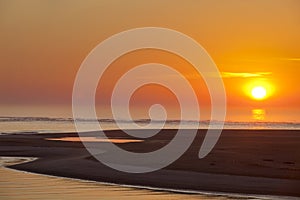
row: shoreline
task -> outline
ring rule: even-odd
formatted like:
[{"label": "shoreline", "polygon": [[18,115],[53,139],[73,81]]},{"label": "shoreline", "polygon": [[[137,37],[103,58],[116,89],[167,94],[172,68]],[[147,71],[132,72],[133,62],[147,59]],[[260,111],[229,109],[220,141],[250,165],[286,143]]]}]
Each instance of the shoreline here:
[{"label": "shoreline", "polygon": [[[198,172],[190,165],[180,161],[169,167],[158,172],[139,175],[129,175],[112,170],[93,160],[83,147],[81,143],[53,141],[46,141],[45,138],[54,137],[74,136],[76,133],[58,133],[56,134],[39,134],[23,135],[21,134],[1,136],[1,144],[0,155],[12,156],[21,155],[25,156],[34,155],[40,158],[32,162],[11,166],[10,168],[42,174],[48,174],[61,177],[75,178],[100,182],[104,183],[106,182],[121,185],[145,185],[145,187],[166,188],[171,185],[171,190],[185,190],[210,191],[220,193],[234,193],[249,194],[295,196],[299,197],[300,195],[297,189],[297,185],[300,184],[298,166],[299,162],[296,160],[295,167],[297,176],[291,178],[284,173],[281,175],[269,173],[267,176],[273,175],[276,177],[268,177],[250,176],[222,173],[216,168],[214,173],[210,173],[204,168]],[[286,137],[291,138],[295,137],[289,145],[292,149],[297,147],[300,136],[299,131],[276,131],[266,131],[257,130],[253,131],[246,131],[252,137],[259,141],[260,138],[268,137],[272,138],[275,136],[281,140],[275,140],[275,146]],[[120,137],[120,131],[107,131],[115,137]],[[231,130],[224,131],[230,135],[235,134],[244,130],[235,131]],[[125,148],[132,148],[133,143],[119,144]],[[221,141],[222,145],[217,147],[217,150],[222,148],[225,153],[229,150],[223,147],[225,143]],[[276,191],[277,186],[285,186],[280,191]],[[166,135],[173,130],[162,130]],[[150,142],[161,140],[163,138],[159,137],[154,139]],[[223,139],[229,136],[223,133]],[[297,153],[293,158],[298,160]],[[278,176],[287,176],[284,178],[278,178]],[[218,156],[214,154],[213,158],[216,159]],[[272,137],[267,136],[272,132]],[[209,162],[209,159],[201,163]],[[202,178],[206,181],[201,180],[196,178]],[[241,171],[237,173],[243,173],[243,169]],[[190,182],[180,182],[180,180]],[[250,166],[248,170],[252,171]],[[235,169],[226,169],[230,171]],[[283,169],[280,171],[289,171]],[[249,189],[249,186],[253,187]]]},{"label": "shoreline", "polygon": [[[4,168],[18,172],[26,173],[39,175],[47,177],[55,177],[55,178],[71,180],[78,181],[85,183],[94,183],[99,184],[105,186],[116,186],[135,189],[141,189],[153,191],[164,192],[168,192],[176,194],[193,194],[205,195],[209,197],[221,197],[236,198],[240,198],[269,199],[276,200],[274,199],[282,200],[280,199],[292,200],[297,199],[299,198],[294,196],[270,195],[251,194],[239,193],[230,193],[213,191],[187,190],[176,189],[168,188],[164,188],[152,187],[140,185],[133,185],[119,184],[107,182],[96,181],[83,179],[68,177],[59,176],[48,174],[39,173],[15,169],[12,167],[8,166],[4,166]],[[21,157],[16,157],[19,158],[23,158]],[[30,162],[32,161],[27,161]]]}]

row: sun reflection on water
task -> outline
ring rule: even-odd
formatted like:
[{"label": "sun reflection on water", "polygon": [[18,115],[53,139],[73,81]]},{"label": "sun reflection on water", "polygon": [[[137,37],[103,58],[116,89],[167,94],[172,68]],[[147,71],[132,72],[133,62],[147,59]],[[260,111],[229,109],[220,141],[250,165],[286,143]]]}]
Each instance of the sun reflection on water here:
[{"label": "sun reflection on water", "polygon": [[256,120],[257,121],[263,121],[265,118],[266,113],[264,109],[252,109],[252,119]]}]

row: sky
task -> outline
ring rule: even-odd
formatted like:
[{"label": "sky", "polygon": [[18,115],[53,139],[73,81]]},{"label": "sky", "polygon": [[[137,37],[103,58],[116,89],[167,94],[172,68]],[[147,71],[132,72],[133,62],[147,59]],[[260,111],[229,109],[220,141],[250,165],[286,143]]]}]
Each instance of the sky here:
[{"label": "sky", "polygon": [[[67,106],[66,113],[71,113],[72,90],[77,71],[85,58],[93,48],[105,39],[112,35],[129,29],[141,27],[163,27],[179,31],[193,38],[206,49],[218,67],[224,81],[227,97],[228,120],[233,120],[245,115],[245,120],[256,118],[255,110],[259,109],[266,113],[266,120],[272,121],[281,120],[294,121],[299,119],[300,97],[299,77],[300,71],[300,2],[296,0],[260,0],[246,1],[238,0],[218,1],[214,0],[208,1],[195,0],[183,1],[168,0],[164,1],[128,1],[120,0],[84,1],[48,0],[42,1],[0,0],[0,101],[1,115],[30,115],[35,112],[33,107],[38,108],[37,114],[48,114],[53,112],[53,107]],[[114,82],[128,69],[135,65],[154,61],[170,65],[183,73],[191,83],[204,110],[210,105],[209,95],[202,78],[196,75],[189,63],[175,55],[157,50],[142,50],[129,53],[116,60],[110,67],[105,77],[100,82],[98,90],[101,94],[97,95],[97,102],[105,114],[109,113],[108,109],[109,99]],[[150,85],[137,91],[132,98],[133,116],[142,117],[150,105],[158,101],[162,102],[176,119],[178,103],[172,94],[166,88]],[[251,88],[257,85],[266,87],[267,93],[267,98],[260,100],[256,100],[251,97]],[[176,81],[176,77],[162,73],[162,78]]]}]

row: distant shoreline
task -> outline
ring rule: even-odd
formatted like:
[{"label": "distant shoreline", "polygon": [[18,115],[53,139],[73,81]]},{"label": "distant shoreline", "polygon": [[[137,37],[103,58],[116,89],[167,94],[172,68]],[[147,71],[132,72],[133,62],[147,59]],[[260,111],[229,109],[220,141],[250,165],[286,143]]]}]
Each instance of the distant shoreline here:
[{"label": "distant shoreline", "polygon": [[[17,133],[27,132],[47,133],[70,132],[76,132],[75,126],[73,118],[44,117],[16,117],[0,116],[0,134]],[[296,130],[300,130],[300,122],[292,121],[226,121],[222,129],[229,130]],[[164,129],[178,129],[179,122],[181,124],[181,128],[187,129],[196,128],[203,129],[207,129],[210,124],[210,120],[203,120],[199,121],[191,120],[171,120],[163,121],[151,121],[153,129],[154,128],[160,129],[163,122],[164,124]],[[94,125],[94,123],[100,123],[103,130],[118,130],[119,128],[114,119],[104,119],[92,120],[84,119],[80,121],[86,125]],[[134,128],[132,120],[122,120],[120,119],[116,121],[127,129]],[[133,121],[141,126],[145,126],[150,123],[150,119],[137,119]],[[216,125],[221,123],[213,120],[211,123],[211,129]]]},{"label": "distant shoreline", "polygon": [[[15,169],[44,174],[119,184],[132,185],[142,185],[146,187],[164,188],[185,190],[206,191],[212,191],[230,193],[237,193],[271,195],[300,196],[300,191],[297,189],[300,184],[300,165],[299,161],[300,157],[300,131],[294,130],[223,130],[223,133],[217,145],[211,154],[204,159],[200,160],[195,157],[195,153],[199,150],[204,134],[204,130],[199,130],[196,140],[184,156],[167,168],[156,172],[145,174],[128,174],[119,172],[111,169],[103,165],[90,156],[80,142],[52,141],[46,140],[46,138],[77,137],[77,133],[35,134],[25,134],[1,135],[0,146],[0,156],[13,156],[36,157],[41,158],[32,162],[11,166],[11,168]],[[126,143],[117,145],[129,150],[141,151],[146,149],[157,148],[164,144],[175,134],[175,130],[162,130],[161,134],[139,144]],[[111,138],[124,138],[124,134],[120,131],[107,131],[107,135]]]}]

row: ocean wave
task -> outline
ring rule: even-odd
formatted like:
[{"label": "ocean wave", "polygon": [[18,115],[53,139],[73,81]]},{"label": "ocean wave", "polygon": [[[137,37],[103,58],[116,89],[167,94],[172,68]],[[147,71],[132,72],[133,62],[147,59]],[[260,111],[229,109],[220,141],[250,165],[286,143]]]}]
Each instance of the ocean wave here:
[{"label": "ocean wave", "polygon": [[[134,121],[123,119],[116,119],[118,120],[106,118],[104,119],[96,119],[98,120],[90,119],[76,119],[76,121],[81,122],[85,122],[114,123],[126,123],[130,124],[134,122],[134,123],[141,124],[155,123],[159,124],[164,123],[169,125],[173,125],[175,126],[181,123],[186,126],[195,124],[199,124],[203,127],[210,125],[214,126],[220,124],[220,121],[200,120],[202,121],[192,120],[175,120],[177,119],[163,121],[163,120],[139,119],[135,119]],[[246,122],[242,121],[227,121],[223,124],[225,128],[242,128],[240,127],[249,128],[272,128],[276,129],[285,128],[300,129],[300,122],[279,122],[257,121],[250,121]],[[63,118],[41,117],[12,117],[2,116],[0,119],[0,123],[3,122],[7,123],[12,122],[57,122],[74,123],[75,120],[72,118]]]}]

